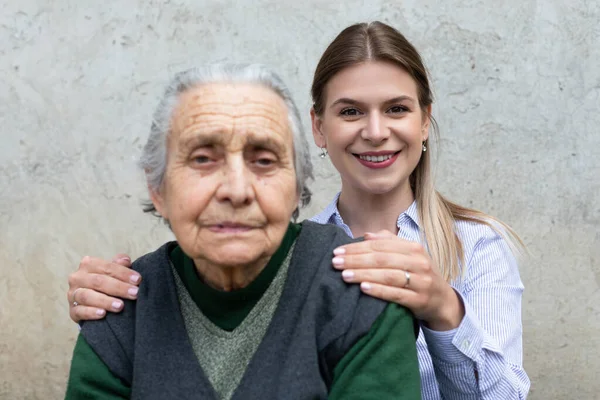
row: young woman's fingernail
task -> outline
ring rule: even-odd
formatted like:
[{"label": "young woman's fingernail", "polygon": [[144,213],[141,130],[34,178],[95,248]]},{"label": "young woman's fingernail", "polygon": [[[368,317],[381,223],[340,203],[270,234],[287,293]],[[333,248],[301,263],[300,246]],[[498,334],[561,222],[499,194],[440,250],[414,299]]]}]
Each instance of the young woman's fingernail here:
[{"label": "young woman's fingernail", "polygon": [[130,278],[130,282],[135,284],[139,282],[140,278],[140,276],[138,275],[131,275]]},{"label": "young woman's fingernail", "polygon": [[346,249],[344,248],[336,248],[336,250],[335,248],[333,252],[334,254],[335,255],[342,255],[346,253]]},{"label": "young woman's fingernail", "polygon": [[97,310],[96,311],[96,315],[101,317],[105,315],[105,310],[103,309],[99,309]]},{"label": "young woman's fingernail", "polygon": [[136,287],[132,287],[134,288],[129,288],[128,290],[128,294],[132,296],[136,296],[138,292],[139,289]]},{"label": "young woman's fingernail", "polygon": [[370,284],[366,282],[362,282],[360,286],[361,286],[361,289],[365,291],[369,291],[371,289],[371,285]]},{"label": "young woman's fingernail", "polygon": [[114,301],[112,304],[112,308],[115,310],[120,310],[123,305],[123,303],[119,301]]},{"label": "young woman's fingernail", "polygon": [[344,259],[341,257],[334,257],[332,260],[333,265],[336,266],[342,266],[344,263]]},{"label": "young woman's fingernail", "polygon": [[342,273],[342,277],[347,280],[352,279],[354,276],[355,275],[353,271],[349,270],[344,270]]}]

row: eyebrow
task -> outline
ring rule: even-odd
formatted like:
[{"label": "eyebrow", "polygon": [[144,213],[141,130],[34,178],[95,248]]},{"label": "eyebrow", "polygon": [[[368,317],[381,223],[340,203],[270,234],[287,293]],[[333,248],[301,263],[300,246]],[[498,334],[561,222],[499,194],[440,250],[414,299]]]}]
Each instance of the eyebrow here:
[{"label": "eyebrow", "polygon": [[[330,107],[331,108],[339,104],[351,105],[355,105],[359,106],[364,105],[364,103],[354,99],[348,98],[339,98],[332,103]],[[403,101],[409,101],[413,103],[415,102],[414,98],[406,95],[396,97],[386,100],[383,104],[385,105],[402,102]]]},{"label": "eyebrow", "polygon": [[283,153],[286,151],[286,147],[280,141],[270,137],[263,137],[253,134],[249,134],[245,145],[249,145],[255,149],[268,150],[277,153]]},{"label": "eyebrow", "polygon": [[213,145],[223,144],[223,140],[222,135],[215,133],[210,134],[197,134],[191,137],[187,138],[181,143],[181,147],[185,149],[192,149],[198,147],[215,146]]},{"label": "eyebrow", "polygon": [[[222,133],[214,132],[212,133],[202,134],[198,134],[190,138],[186,139],[182,142],[182,148],[189,150],[199,147],[221,146],[225,145],[224,135]],[[272,151],[278,153],[284,153],[286,149],[282,142],[271,137],[266,137],[262,135],[258,135],[253,133],[250,133],[246,136],[245,147],[250,146],[256,149],[262,149]]]}]

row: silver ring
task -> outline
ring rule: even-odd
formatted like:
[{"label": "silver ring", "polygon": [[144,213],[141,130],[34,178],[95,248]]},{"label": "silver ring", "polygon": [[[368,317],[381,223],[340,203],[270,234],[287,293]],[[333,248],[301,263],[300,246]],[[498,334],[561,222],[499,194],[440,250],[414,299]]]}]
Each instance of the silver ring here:
[{"label": "silver ring", "polygon": [[408,287],[408,286],[410,282],[411,274],[409,272],[405,271],[404,270],[406,282],[404,285],[404,288]]},{"label": "silver ring", "polygon": [[77,307],[79,304],[76,300],[75,298],[77,291],[84,289],[84,288],[79,287],[81,288],[74,289],[76,290],[73,292],[72,299],[73,300],[72,303],[73,307]]}]

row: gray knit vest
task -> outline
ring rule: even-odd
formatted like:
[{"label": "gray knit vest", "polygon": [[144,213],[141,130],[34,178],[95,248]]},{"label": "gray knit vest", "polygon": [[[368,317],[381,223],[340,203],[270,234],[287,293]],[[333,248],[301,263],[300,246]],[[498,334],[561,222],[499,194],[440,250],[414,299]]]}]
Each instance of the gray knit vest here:
[{"label": "gray knit vest", "polygon": [[239,326],[231,331],[225,331],[210,321],[201,311],[196,304],[173,266],[172,270],[176,285],[180,308],[189,338],[200,365],[220,399],[230,400],[238,386],[249,363],[261,342],[269,326],[282,294],[294,246],[292,245],[288,254],[285,258],[276,275],[265,292]]},{"label": "gray knit vest", "polygon": [[[367,333],[387,303],[362,294],[358,286],[344,284],[339,272],[330,267],[333,248],[353,241],[342,230],[332,225],[325,225],[304,221],[300,234],[296,241],[282,294],[269,326],[260,344],[254,353],[231,400],[288,399],[326,399],[337,363],[358,340]],[[109,315],[103,320],[84,322],[81,331],[88,343],[114,374],[132,387],[132,399],[219,399],[199,363],[187,333],[179,305],[177,290],[169,258],[169,243],[133,262],[133,268],[143,275],[137,301],[126,301],[123,312]]]}]

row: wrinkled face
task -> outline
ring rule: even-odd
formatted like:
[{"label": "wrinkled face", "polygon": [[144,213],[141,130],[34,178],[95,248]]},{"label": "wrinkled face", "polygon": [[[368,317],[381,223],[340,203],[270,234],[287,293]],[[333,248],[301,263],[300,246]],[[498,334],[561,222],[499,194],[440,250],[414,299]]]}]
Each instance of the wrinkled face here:
[{"label": "wrinkled face", "polygon": [[167,170],[159,192],[150,192],[157,211],[169,222],[179,244],[185,253],[196,261],[203,260],[215,265],[230,267],[249,265],[273,254],[281,243],[292,214],[298,203],[294,162],[292,134],[289,127],[287,109],[282,99],[270,89],[250,84],[209,84],[196,87],[182,94],[172,116],[172,129],[168,138]]},{"label": "wrinkled face", "polygon": [[373,194],[382,194],[394,191],[410,191],[409,177],[419,162],[422,152],[422,142],[428,138],[429,110],[422,110],[419,106],[416,83],[408,73],[392,63],[378,61],[359,64],[345,69],[336,74],[326,85],[323,115],[317,117],[312,111],[313,133],[317,146],[326,147],[332,162],[341,175],[344,190],[351,190]]}]

